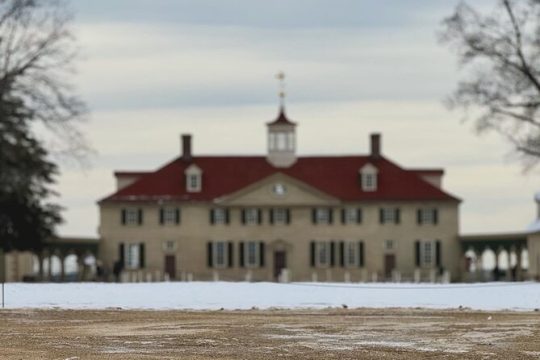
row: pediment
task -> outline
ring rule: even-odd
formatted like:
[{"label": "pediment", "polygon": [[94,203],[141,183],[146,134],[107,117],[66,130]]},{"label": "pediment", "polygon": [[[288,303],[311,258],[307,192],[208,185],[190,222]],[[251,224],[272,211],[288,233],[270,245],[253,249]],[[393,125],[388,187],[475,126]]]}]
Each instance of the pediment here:
[{"label": "pediment", "polygon": [[216,199],[216,202],[221,204],[241,206],[308,206],[329,205],[340,203],[339,199],[329,195],[299,180],[281,173],[277,173],[250,185],[232,194]]}]

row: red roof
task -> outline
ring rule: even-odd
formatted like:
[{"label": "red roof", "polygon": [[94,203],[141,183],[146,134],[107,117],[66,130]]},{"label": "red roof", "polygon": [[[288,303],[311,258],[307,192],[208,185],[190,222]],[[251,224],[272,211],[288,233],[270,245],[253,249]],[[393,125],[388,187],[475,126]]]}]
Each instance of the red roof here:
[{"label": "red roof", "polygon": [[297,124],[293,122],[288,119],[285,113],[285,111],[284,106],[280,106],[280,111],[277,118],[273,121],[267,124],[268,125],[295,125]]},{"label": "red roof", "polygon": [[[245,157],[241,156],[198,156],[187,162],[178,158],[156,171],[143,175],[132,184],[100,201],[144,201],[164,199],[187,201],[209,201],[230,194],[276,173],[282,173],[307,184],[329,195],[344,201],[395,200],[400,201],[405,200],[414,201],[443,200],[456,201],[460,200],[425,181],[418,175],[417,170],[409,171],[402,168],[383,157],[375,158],[367,156],[346,156],[300,157],[295,164],[288,168],[275,168],[262,156]],[[363,192],[359,183],[359,169],[368,162],[378,168],[378,189],[373,192]],[[203,170],[203,185],[201,193],[186,193],[184,170],[193,163]]]}]

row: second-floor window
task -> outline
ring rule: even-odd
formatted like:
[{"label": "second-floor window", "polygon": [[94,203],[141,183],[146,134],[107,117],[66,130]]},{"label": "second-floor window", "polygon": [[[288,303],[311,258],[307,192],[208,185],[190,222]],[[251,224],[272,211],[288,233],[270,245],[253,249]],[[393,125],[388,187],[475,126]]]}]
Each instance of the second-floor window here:
[{"label": "second-floor window", "polygon": [[252,225],[260,224],[262,221],[262,217],[261,210],[257,208],[247,208],[242,210],[242,220],[243,224]]},{"label": "second-floor window", "polygon": [[143,213],[142,209],[134,208],[126,208],[121,210],[121,221],[123,225],[142,225],[143,221]]},{"label": "second-floor window", "polygon": [[272,224],[276,224],[281,225],[290,223],[290,210],[286,208],[273,208],[271,209],[270,210],[270,221]]},{"label": "second-floor window", "polygon": [[160,224],[179,224],[180,222],[180,210],[179,208],[171,207],[165,207],[160,209]]},{"label": "second-floor window", "polygon": [[393,208],[390,207],[386,208],[381,208],[380,211],[380,223],[383,224],[391,223],[395,224],[399,224],[400,222],[400,209],[398,208]]},{"label": "second-floor window", "polygon": [[342,209],[342,223],[345,224],[358,224],[362,222],[362,212],[360,208],[344,208],[346,209]]},{"label": "second-floor window", "polygon": [[438,209],[434,208],[422,208],[417,210],[417,223],[421,225],[424,224],[434,224],[434,225],[438,223]]},{"label": "second-floor window", "polygon": [[314,208],[316,209],[312,209],[312,222],[315,224],[332,224],[333,220],[333,209],[329,208]]},{"label": "second-floor window", "polygon": [[210,210],[210,223],[213,224],[229,224],[229,210],[225,208],[215,208]]}]

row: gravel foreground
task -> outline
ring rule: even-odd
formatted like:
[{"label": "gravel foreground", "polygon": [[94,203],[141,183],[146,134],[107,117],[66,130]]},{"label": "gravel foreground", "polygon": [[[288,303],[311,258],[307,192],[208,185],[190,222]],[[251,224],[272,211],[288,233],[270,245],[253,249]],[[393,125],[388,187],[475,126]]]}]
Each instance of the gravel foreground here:
[{"label": "gravel foreground", "polygon": [[144,311],[109,309],[102,310],[0,310],[0,359],[59,359],[63,360],[98,359],[272,359],[280,358],[303,359],[540,359],[540,312],[481,312],[466,310],[384,309],[272,310],[230,311]]}]

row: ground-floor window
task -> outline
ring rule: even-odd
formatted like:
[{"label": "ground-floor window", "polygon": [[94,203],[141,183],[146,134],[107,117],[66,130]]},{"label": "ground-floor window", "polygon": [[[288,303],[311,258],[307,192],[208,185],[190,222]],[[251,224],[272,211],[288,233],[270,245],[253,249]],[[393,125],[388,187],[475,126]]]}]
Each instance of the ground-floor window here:
[{"label": "ground-floor window", "polygon": [[126,258],[125,265],[126,269],[139,269],[141,266],[141,244],[127,244],[125,252],[125,260]]},{"label": "ground-floor window", "polygon": [[316,265],[320,267],[326,267],[330,265],[330,257],[331,253],[330,248],[330,242],[319,241],[321,242],[316,242]]},{"label": "ground-floor window", "polygon": [[215,267],[226,267],[227,265],[227,243],[223,241],[219,241],[214,243],[214,263]]},{"label": "ground-floor window", "polygon": [[345,242],[344,251],[345,249],[344,259],[345,257],[345,266],[350,267],[354,267],[358,266],[359,256],[358,257],[359,252],[358,247],[359,244],[356,242]]}]

